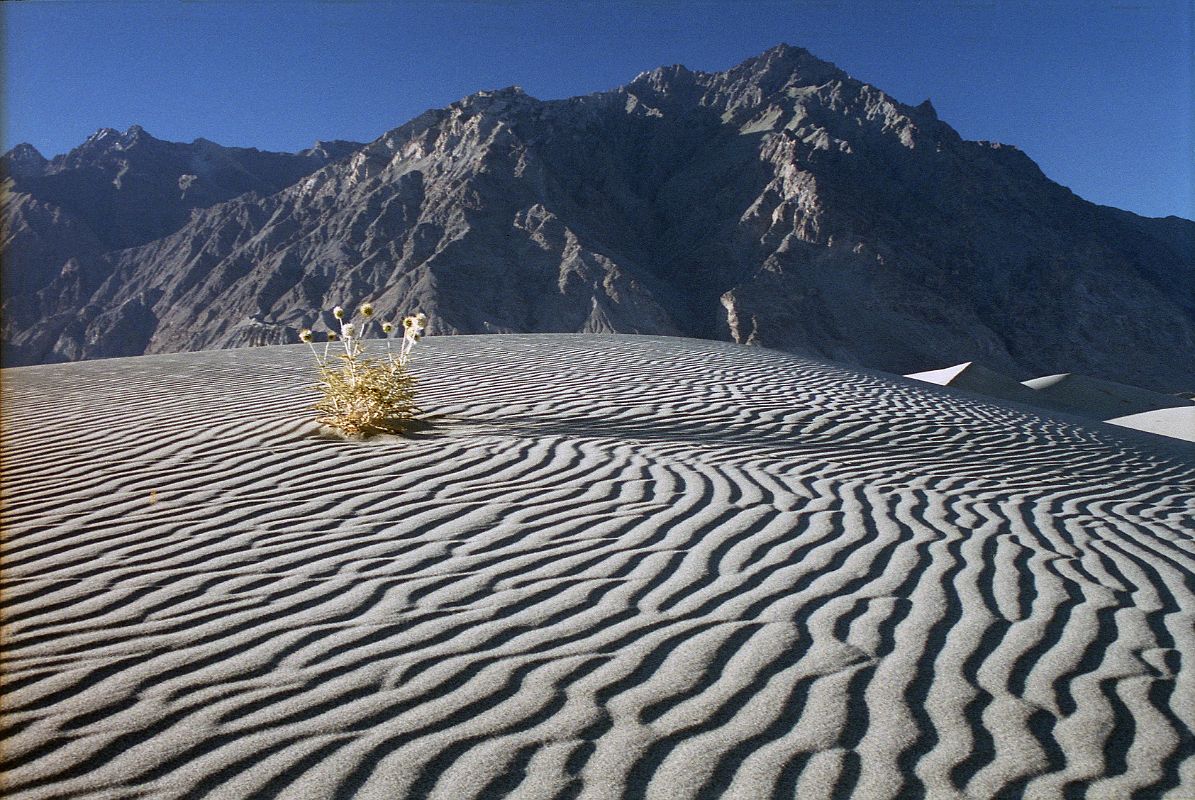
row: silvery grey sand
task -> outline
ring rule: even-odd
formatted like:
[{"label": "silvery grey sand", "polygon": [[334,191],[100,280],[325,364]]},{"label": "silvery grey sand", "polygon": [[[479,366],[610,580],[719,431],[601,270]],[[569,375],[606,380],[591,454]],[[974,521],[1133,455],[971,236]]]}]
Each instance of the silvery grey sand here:
[{"label": "silvery grey sand", "polygon": [[429,339],[412,364],[429,425],[406,436],[349,440],[321,432],[311,419],[310,353],[301,345],[8,369],[3,376],[4,796],[12,798],[817,798],[990,797],[1189,798],[1195,796],[1195,448],[1181,441],[1026,410],[899,378],[737,345],[650,337],[547,335]]}]

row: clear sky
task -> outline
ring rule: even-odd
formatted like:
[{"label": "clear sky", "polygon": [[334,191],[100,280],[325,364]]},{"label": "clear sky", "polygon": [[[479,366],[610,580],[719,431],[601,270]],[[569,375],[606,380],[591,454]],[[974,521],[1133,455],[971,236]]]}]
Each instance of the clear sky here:
[{"label": "clear sky", "polygon": [[941,117],[966,137],[1016,144],[1038,162],[1047,175],[1093,201],[1153,216],[1175,214],[1194,219],[1195,11],[1190,0],[561,0],[422,0],[418,2],[120,0],[61,2],[0,3],[4,34],[3,150],[27,140],[49,157],[68,150],[99,128],[140,125],[159,138],[181,141],[204,137],[223,144],[293,152],[321,139],[371,140],[429,108],[443,106],[478,90],[515,84],[545,100],[612,88],[655,66],[677,63],[705,71],[723,70],[782,41],[805,48],[909,104],[931,97]]}]

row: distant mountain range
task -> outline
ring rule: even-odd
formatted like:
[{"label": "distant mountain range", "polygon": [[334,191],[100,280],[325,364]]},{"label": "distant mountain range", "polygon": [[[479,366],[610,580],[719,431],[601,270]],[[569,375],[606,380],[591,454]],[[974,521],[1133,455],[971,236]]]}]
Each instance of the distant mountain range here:
[{"label": "distant mountain range", "polygon": [[1195,221],[1147,218],[1087,202],[1050,180],[1014,146],[963,140],[926,102],[909,107],[799,48],[780,45],[723,73],[703,73],[676,66],[655,69],[612,91],[557,101],[540,101],[515,88],[480,92],[443,109],[430,111],[366,145],[334,141],[294,155],[156,140],[141,129],[100,131],[70,153],[48,161],[26,144],[4,154],[3,333],[5,365],[295,341],[301,327],[331,322],[320,310],[370,300],[383,309],[427,311],[433,334],[572,331],[678,334],[753,343],[904,373],[976,359],[1015,377],[1074,371],[1164,391],[1195,389]]}]

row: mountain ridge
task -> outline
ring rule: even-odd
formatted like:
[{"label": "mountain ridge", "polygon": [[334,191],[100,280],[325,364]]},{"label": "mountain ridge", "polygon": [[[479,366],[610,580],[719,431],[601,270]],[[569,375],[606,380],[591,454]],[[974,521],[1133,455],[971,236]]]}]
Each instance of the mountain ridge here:
[{"label": "mountain ridge", "polygon": [[698,72],[676,65],[642,72],[622,88],[561,100],[539,101],[516,87],[483,91],[427,112],[270,193],[241,194],[195,210],[176,231],[129,248],[72,256],[47,282],[19,297],[30,313],[12,315],[7,289],[3,324],[8,364],[289,341],[333,304],[370,300],[381,307],[421,308],[431,315],[433,334],[566,330],[682,334],[759,344],[900,372],[977,358],[1017,376],[1076,370],[1166,390],[1195,385],[1181,352],[1195,344],[1195,262],[1181,250],[1195,223],[1144,218],[1089,203],[1048,179],[1026,154],[1008,145],[966,141],[938,116],[931,102],[908,106],[802,49],[781,45],[721,73]]}]

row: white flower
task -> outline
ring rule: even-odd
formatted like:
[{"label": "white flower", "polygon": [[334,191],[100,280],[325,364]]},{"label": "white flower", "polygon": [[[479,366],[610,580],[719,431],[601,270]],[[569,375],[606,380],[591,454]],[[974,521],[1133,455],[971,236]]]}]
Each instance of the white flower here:
[{"label": "white flower", "polygon": [[308,329],[303,329],[299,334],[299,338],[301,342],[308,343],[312,342],[314,338],[313,332]]},{"label": "white flower", "polygon": [[364,317],[368,318],[373,316],[374,312],[374,306],[370,303],[364,303],[360,308],[360,312]]},{"label": "white flower", "polygon": [[327,341],[335,341],[339,338],[337,334],[333,331],[329,330],[327,333]]},{"label": "white flower", "polygon": [[383,332],[386,334],[392,333],[394,329],[393,323],[389,322],[384,322],[381,327]]},{"label": "white flower", "polygon": [[343,319],[345,314],[344,309],[340,306],[336,306],[333,310],[333,316],[337,319]]},{"label": "white flower", "polygon": [[357,327],[352,323],[347,323],[342,326],[341,333],[347,339],[351,339],[357,337]]}]

